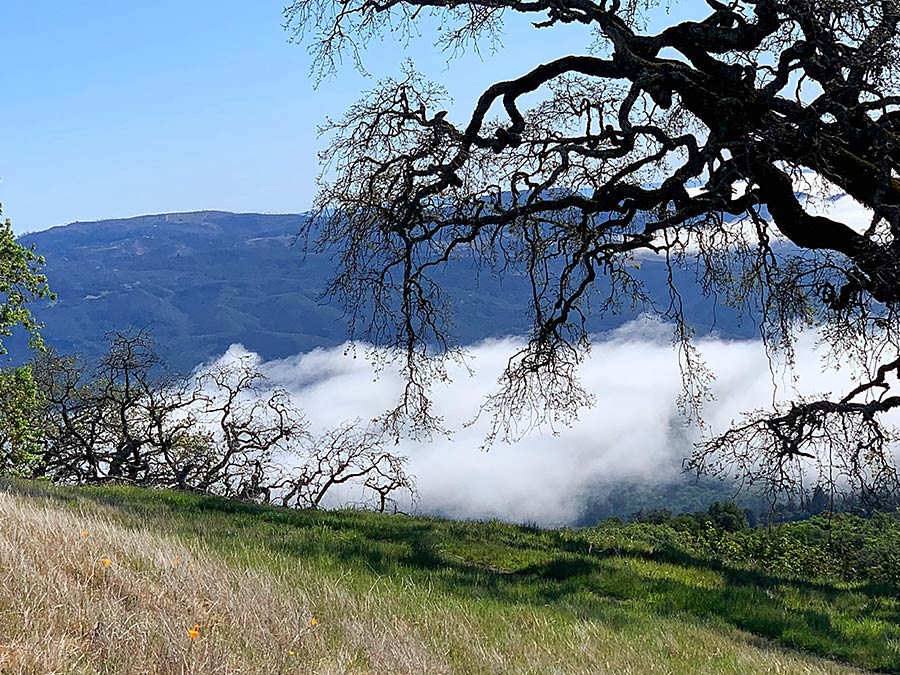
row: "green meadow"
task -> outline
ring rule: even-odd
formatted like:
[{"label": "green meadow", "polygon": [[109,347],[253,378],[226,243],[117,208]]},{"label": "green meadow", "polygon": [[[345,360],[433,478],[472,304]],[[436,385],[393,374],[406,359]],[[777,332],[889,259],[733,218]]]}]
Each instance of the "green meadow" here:
[{"label": "green meadow", "polygon": [[896,520],[873,524],[848,518],[830,526],[823,520],[739,533],[688,532],[661,525],[611,523],[593,528],[545,530],[496,522],[465,522],[354,511],[305,511],[271,508],[191,494],[121,487],[63,488],[22,481],[5,481],[0,486],[0,667],[1,673],[804,673],[900,672],[900,604],[890,561],[879,568],[870,561],[890,555]]}]

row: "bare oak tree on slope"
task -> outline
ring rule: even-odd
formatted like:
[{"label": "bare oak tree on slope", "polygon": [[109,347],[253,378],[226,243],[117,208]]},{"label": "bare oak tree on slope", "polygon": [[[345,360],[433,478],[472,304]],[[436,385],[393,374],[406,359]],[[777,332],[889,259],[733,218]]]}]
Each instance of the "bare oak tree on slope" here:
[{"label": "bare oak tree on slope", "polygon": [[[35,394],[29,407],[34,460],[14,456],[0,463],[0,469],[70,484],[119,483],[186,490],[262,503],[313,509],[336,503],[387,510],[416,501],[414,478],[406,471],[406,458],[388,450],[381,433],[357,420],[313,436],[302,411],[295,407],[289,393],[269,382],[252,355],[242,354],[202,366],[189,376],[174,376],[166,370],[152,338],[144,330],[108,334],[108,349],[94,368],[87,368],[79,357],[45,350],[32,363]],[[0,407],[0,416],[10,418],[6,405]],[[9,398],[0,378],[0,393]]]},{"label": "bare oak tree on slope", "polygon": [[[757,316],[768,348],[790,358],[798,330],[816,326],[834,358],[854,366],[858,384],[850,391],[802,400],[751,414],[723,437],[697,449],[691,464],[700,470],[728,473],[777,488],[792,487],[806,466],[818,467],[821,476],[873,495],[896,489],[898,481],[889,451],[896,438],[883,416],[899,406],[900,339],[900,3],[894,0],[718,0],[662,3],[634,0],[296,0],[285,11],[287,26],[314,48],[321,74],[330,74],[347,54],[364,68],[366,41],[392,31],[410,35],[437,25],[436,44],[452,54],[487,41],[498,48],[502,22],[521,13],[533,23],[535,40],[552,39],[563,24],[581,24],[593,32],[584,51],[524,67],[521,76],[488,86],[469,115],[455,122],[448,113],[448,91],[407,67],[400,78],[382,82],[325,129],[331,140],[326,152],[315,228],[307,232],[321,247],[337,246],[342,266],[329,291],[350,308],[355,332],[399,353],[407,385],[403,400],[388,421],[420,428],[439,426],[430,405],[429,384],[445,375],[446,360],[432,358],[436,347],[458,357],[449,324],[450,312],[434,273],[452,257],[471,257],[494,271],[526,274],[531,283],[531,332],[527,345],[510,360],[496,393],[486,404],[501,435],[542,420],[569,420],[591,397],[575,381],[575,370],[589,346],[585,315],[648,302],[636,266],[644,253],[696,269],[706,291]],[[815,213],[794,188],[812,172],[871,211],[871,220],[862,226]],[[708,378],[682,318],[679,293],[672,283],[670,305],[657,310],[674,323],[684,373],[687,410],[699,408]],[[672,4],[702,9],[706,19],[674,23],[667,12]],[[645,27],[669,16],[669,26],[655,33]]]}]

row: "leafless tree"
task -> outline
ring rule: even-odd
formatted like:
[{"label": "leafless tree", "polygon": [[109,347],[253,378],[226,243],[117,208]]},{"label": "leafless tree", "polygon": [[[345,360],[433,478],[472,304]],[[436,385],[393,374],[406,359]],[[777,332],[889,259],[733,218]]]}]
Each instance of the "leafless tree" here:
[{"label": "leafless tree", "polygon": [[118,333],[108,335],[109,348],[95,368],[89,372],[77,356],[59,354],[51,350],[37,357],[32,367],[43,404],[38,425],[43,435],[43,471],[50,477],[75,482],[119,481],[187,488],[178,452],[198,422],[190,410],[198,401],[199,388],[165,373],[150,336],[143,332]]},{"label": "leafless tree", "polygon": [[199,489],[226,495],[265,501],[270,496],[276,455],[291,453],[297,444],[301,444],[308,438],[307,425],[302,413],[293,406],[287,393],[279,388],[267,390],[265,378],[248,355],[234,361],[216,364],[201,371],[197,379],[203,402],[199,412],[200,421],[208,431],[209,450],[198,464],[196,483]]},{"label": "leafless tree", "polygon": [[320,508],[326,496],[338,486],[352,484],[364,494],[355,502],[359,505],[372,506],[383,513],[389,506],[396,506],[395,496],[403,493],[415,499],[416,491],[413,479],[405,470],[405,458],[386,451],[384,445],[384,433],[370,426],[362,426],[360,419],[327,431],[311,441],[304,453],[304,462],[299,468],[289,472],[277,487],[277,504],[309,508]]},{"label": "leafless tree", "polygon": [[[498,42],[503,20],[516,13],[532,18],[536,39],[566,23],[590,28],[593,42],[583,53],[568,53],[485,90],[468,119],[455,124],[447,113],[449,92],[407,67],[399,78],[381,82],[338,120],[329,120],[317,214],[304,234],[322,248],[337,247],[342,265],[329,290],[348,307],[355,333],[388,347],[400,358],[407,385],[403,399],[388,421],[398,427],[436,427],[428,392],[433,379],[445,376],[445,359],[460,355],[447,327],[450,310],[434,272],[452,258],[471,257],[501,274],[511,269],[530,278],[532,331],[527,346],[510,360],[495,396],[486,403],[501,434],[529,420],[569,419],[592,398],[576,383],[575,370],[590,345],[584,321],[589,313],[613,310],[623,301],[648,302],[634,260],[647,254],[696,269],[705,290],[757,315],[767,346],[791,360],[795,334],[804,326],[816,326],[837,360],[854,365],[860,385],[842,397],[798,400],[789,408],[758,416],[697,451],[694,468],[729,467],[760,476],[810,462],[827,465],[840,444],[850,474],[896,483],[882,417],[900,404],[889,392],[900,369],[897,310],[900,299],[900,4],[895,0],[708,0],[692,4],[706,10],[706,19],[674,23],[654,34],[644,28],[675,4],[630,0],[295,0],[285,9],[288,28],[315,51],[320,75],[329,75],[347,53],[364,69],[366,41],[390,30],[412,35],[427,25],[441,25],[436,44],[453,54],[486,40]],[[872,211],[872,221],[864,228],[815,213],[794,190],[812,172]],[[668,306],[657,309],[674,323],[686,381],[684,403],[697,411],[709,377],[693,348],[673,283]],[[527,109],[522,99],[537,92],[536,103]],[[865,430],[858,452],[852,433]],[[429,13],[439,18],[434,24],[420,22]],[[827,429],[828,440],[809,429]]]},{"label": "leafless tree", "polygon": [[102,475],[101,460],[96,450],[101,444],[102,416],[98,407],[89,403],[93,397],[90,384],[86,379],[83,366],[78,357],[70,355],[59,355],[52,349],[37,356],[32,365],[34,376],[43,404],[38,412],[36,424],[41,430],[43,452],[38,471],[42,474],[56,480],[79,483],[89,481]]},{"label": "leafless tree", "polygon": [[117,481],[133,484],[189,490],[254,501],[317,508],[335,486],[353,484],[366,496],[367,504],[385,510],[400,493],[415,494],[414,484],[405,469],[405,458],[386,452],[380,436],[356,423],[344,425],[315,439],[309,433],[304,415],[293,405],[288,392],[270,385],[250,355],[216,362],[187,377],[174,377],[165,372],[151,337],[145,332],[120,332],[109,335],[109,348],[95,369],[88,373],[77,357],[60,355],[52,351],[40,355],[32,367],[42,403],[35,425],[40,433],[40,472],[53,480],[77,484]]}]

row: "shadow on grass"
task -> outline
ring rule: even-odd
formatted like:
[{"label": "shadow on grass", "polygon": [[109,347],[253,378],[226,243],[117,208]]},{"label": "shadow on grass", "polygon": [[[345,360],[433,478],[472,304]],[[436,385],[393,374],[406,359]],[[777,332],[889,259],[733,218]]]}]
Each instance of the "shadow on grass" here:
[{"label": "shadow on grass", "polygon": [[[900,619],[895,604],[878,600],[891,597],[883,587],[856,586],[853,592],[866,596],[857,603],[837,603],[848,591],[824,582],[782,578],[761,572],[732,568],[718,561],[696,557],[670,546],[649,552],[620,549],[596,549],[573,533],[550,532],[500,523],[461,523],[432,518],[389,517],[360,511],[306,511],[272,508],[201,495],[110,486],[72,489],[16,481],[0,483],[11,492],[48,498],[70,506],[92,501],[135,516],[134,527],[158,527],[169,532],[199,536],[224,552],[250,548],[293,559],[311,559],[325,565],[419,581],[445,594],[470,600],[555,607],[560,612],[622,628],[648,614],[694,618],[736,628],[779,643],[868,668],[900,673]],[[846,626],[877,619],[889,626],[879,633],[847,630]]]}]

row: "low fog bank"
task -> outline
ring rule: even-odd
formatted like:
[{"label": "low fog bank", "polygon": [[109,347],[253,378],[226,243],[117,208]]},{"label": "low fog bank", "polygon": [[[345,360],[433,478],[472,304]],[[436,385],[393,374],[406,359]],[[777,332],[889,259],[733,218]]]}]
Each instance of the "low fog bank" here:
[{"label": "low fog bank", "polygon": [[[427,442],[404,440],[393,450],[410,458],[410,471],[416,476],[420,494],[417,511],[459,518],[496,519],[545,525],[573,524],[581,513],[586,496],[597,491],[599,485],[617,480],[667,480],[677,475],[699,432],[685,424],[676,403],[681,387],[681,377],[669,327],[640,319],[596,341],[581,371],[582,383],[597,396],[597,406],[583,412],[574,427],[532,434],[514,445],[497,443],[489,452],[480,450],[490,421],[483,419],[468,427],[485,395],[493,391],[500,371],[520,343],[514,339],[487,341],[469,348],[474,377],[457,367],[451,371],[453,382],[435,387],[435,410],[455,432],[450,439],[438,435]],[[400,380],[390,371],[375,375],[359,349],[356,357],[339,347],[258,364],[274,385],[286,389],[307,414],[313,431],[335,426],[349,419],[369,420],[384,412],[400,393]],[[722,431],[743,412],[772,405],[773,395],[781,399],[795,394],[790,376],[776,371],[775,379],[761,344],[754,341],[725,341],[709,338],[696,343],[717,378],[712,387],[716,398],[704,407],[710,434]],[[796,369],[805,394],[845,390],[850,375],[822,367],[811,336],[802,337],[798,346]],[[235,344],[221,359],[232,359],[248,354],[244,348]]]}]

